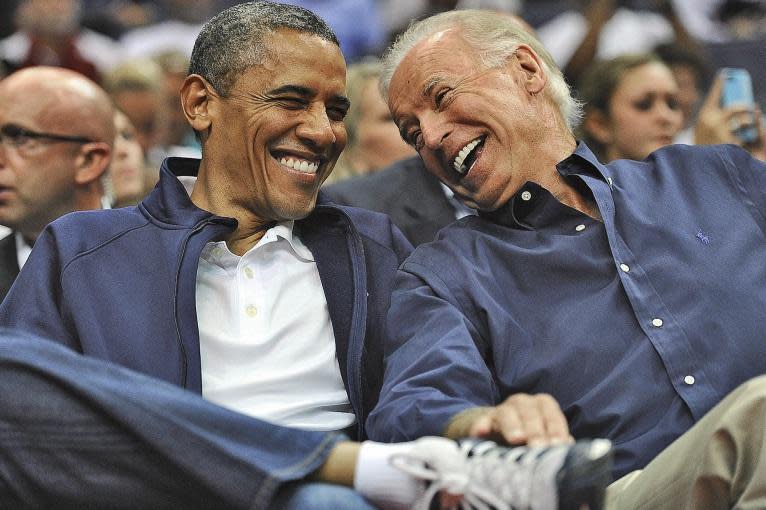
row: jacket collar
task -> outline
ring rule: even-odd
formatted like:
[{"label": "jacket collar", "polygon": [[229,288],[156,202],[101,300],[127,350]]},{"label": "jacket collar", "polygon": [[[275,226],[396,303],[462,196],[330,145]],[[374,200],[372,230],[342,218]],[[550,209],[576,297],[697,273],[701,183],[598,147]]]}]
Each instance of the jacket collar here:
[{"label": "jacket collar", "polygon": [[[159,183],[141,203],[139,207],[143,209],[153,218],[161,222],[179,226],[192,227],[201,221],[214,217],[212,213],[199,208],[193,204],[184,186],[179,177],[189,176],[196,177],[199,168],[200,160],[196,159],[174,157],[165,159],[161,165]],[[229,218],[228,220],[236,222],[237,221]]]}]

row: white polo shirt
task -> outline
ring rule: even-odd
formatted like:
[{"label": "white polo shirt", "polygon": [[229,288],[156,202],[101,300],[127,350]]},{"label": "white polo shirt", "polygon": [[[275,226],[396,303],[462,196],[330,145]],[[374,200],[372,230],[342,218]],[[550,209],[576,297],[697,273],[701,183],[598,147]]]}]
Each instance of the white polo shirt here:
[{"label": "white polo shirt", "polygon": [[211,401],[239,412],[285,426],[324,431],[345,429],[356,421],[343,383],[337,358],[334,335],[326,300],[316,264],[310,251],[293,232],[293,221],[287,221],[270,228],[258,243],[240,258],[230,252],[224,242],[210,242],[203,250],[198,267],[196,287],[196,306],[199,326],[203,397]]}]

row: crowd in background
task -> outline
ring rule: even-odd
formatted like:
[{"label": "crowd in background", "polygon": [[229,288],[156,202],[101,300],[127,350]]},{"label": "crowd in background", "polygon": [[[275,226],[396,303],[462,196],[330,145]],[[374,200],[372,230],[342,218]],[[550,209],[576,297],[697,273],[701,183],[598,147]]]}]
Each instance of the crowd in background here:
[{"label": "crowd in background", "polygon": [[[349,144],[328,184],[381,169],[415,153],[401,141],[375,86],[382,50],[411,22],[445,10],[469,8],[491,9],[515,15],[529,24],[553,56],[578,98],[586,103],[586,115],[577,134],[598,150],[601,158],[643,158],[654,149],[671,142],[694,143],[697,115],[720,67],[744,67],[750,71],[757,103],[766,106],[766,0],[753,0],[285,0],[313,10],[334,27],[349,65],[348,92],[353,104],[347,120]],[[155,184],[159,164],[166,156],[199,156],[199,145],[178,108],[177,92],[187,71],[187,59],[200,26],[215,13],[238,2],[231,0],[8,0],[0,7],[0,76],[31,65],[52,65],[74,69],[104,86],[123,115],[145,159],[138,176],[145,192]],[[718,129],[735,115],[716,112],[713,98],[697,135],[710,142],[737,142]],[[131,203],[111,197],[112,204]],[[112,193],[120,186],[106,186]],[[142,195],[133,193],[133,202]]]}]

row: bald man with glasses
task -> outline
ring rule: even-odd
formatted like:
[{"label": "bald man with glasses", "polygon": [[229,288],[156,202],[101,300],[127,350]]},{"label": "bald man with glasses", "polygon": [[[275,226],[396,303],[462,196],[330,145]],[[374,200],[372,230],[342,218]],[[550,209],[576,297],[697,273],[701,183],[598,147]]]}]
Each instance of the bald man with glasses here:
[{"label": "bald man with glasses", "polygon": [[68,212],[101,208],[103,193],[101,178],[109,163],[114,136],[113,109],[110,99],[100,87],[80,74],[64,69],[48,67],[33,67],[15,73],[0,82],[0,224],[11,228],[11,233],[0,241],[0,301],[4,298],[25,262],[38,235],[48,223]]}]

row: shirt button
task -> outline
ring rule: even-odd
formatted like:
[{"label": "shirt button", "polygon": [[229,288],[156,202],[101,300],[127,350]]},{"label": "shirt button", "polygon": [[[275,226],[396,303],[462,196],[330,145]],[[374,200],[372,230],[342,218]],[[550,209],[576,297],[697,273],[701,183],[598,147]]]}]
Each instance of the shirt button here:
[{"label": "shirt button", "polygon": [[246,307],[245,311],[248,317],[255,317],[257,314],[257,308],[256,306],[251,304]]},{"label": "shirt button", "polygon": [[652,320],[652,325],[658,328],[661,327],[662,327],[663,323],[662,319],[656,318]]},{"label": "shirt button", "polygon": [[607,182],[610,187],[611,188],[613,184],[613,181],[611,177],[607,177]]},{"label": "shirt button", "polygon": [[579,232],[583,231],[586,227],[584,224],[580,224],[575,227],[575,229],[578,233]]},{"label": "shirt button", "polygon": [[[621,265],[620,263],[620,268],[623,272],[627,273],[630,271],[630,267],[627,264],[623,263]],[[662,322],[660,319],[660,323]]]},{"label": "shirt button", "polygon": [[523,191],[521,195],[522,200],[527,201],[529,201],[532,197],[532,196],[531,192],[527,191]]},{"label": "shirt button", "polygon": [[244,268],[244,272],[246,276],[248,279],[252,279],[253,277],[253,270],[248,266]]},{"label": "shirt button", "polygon": [[695,379],[694,376],[690,375],[688,375],[684,377],[684,383],[688,385],[692,385],[695,383]]}]

